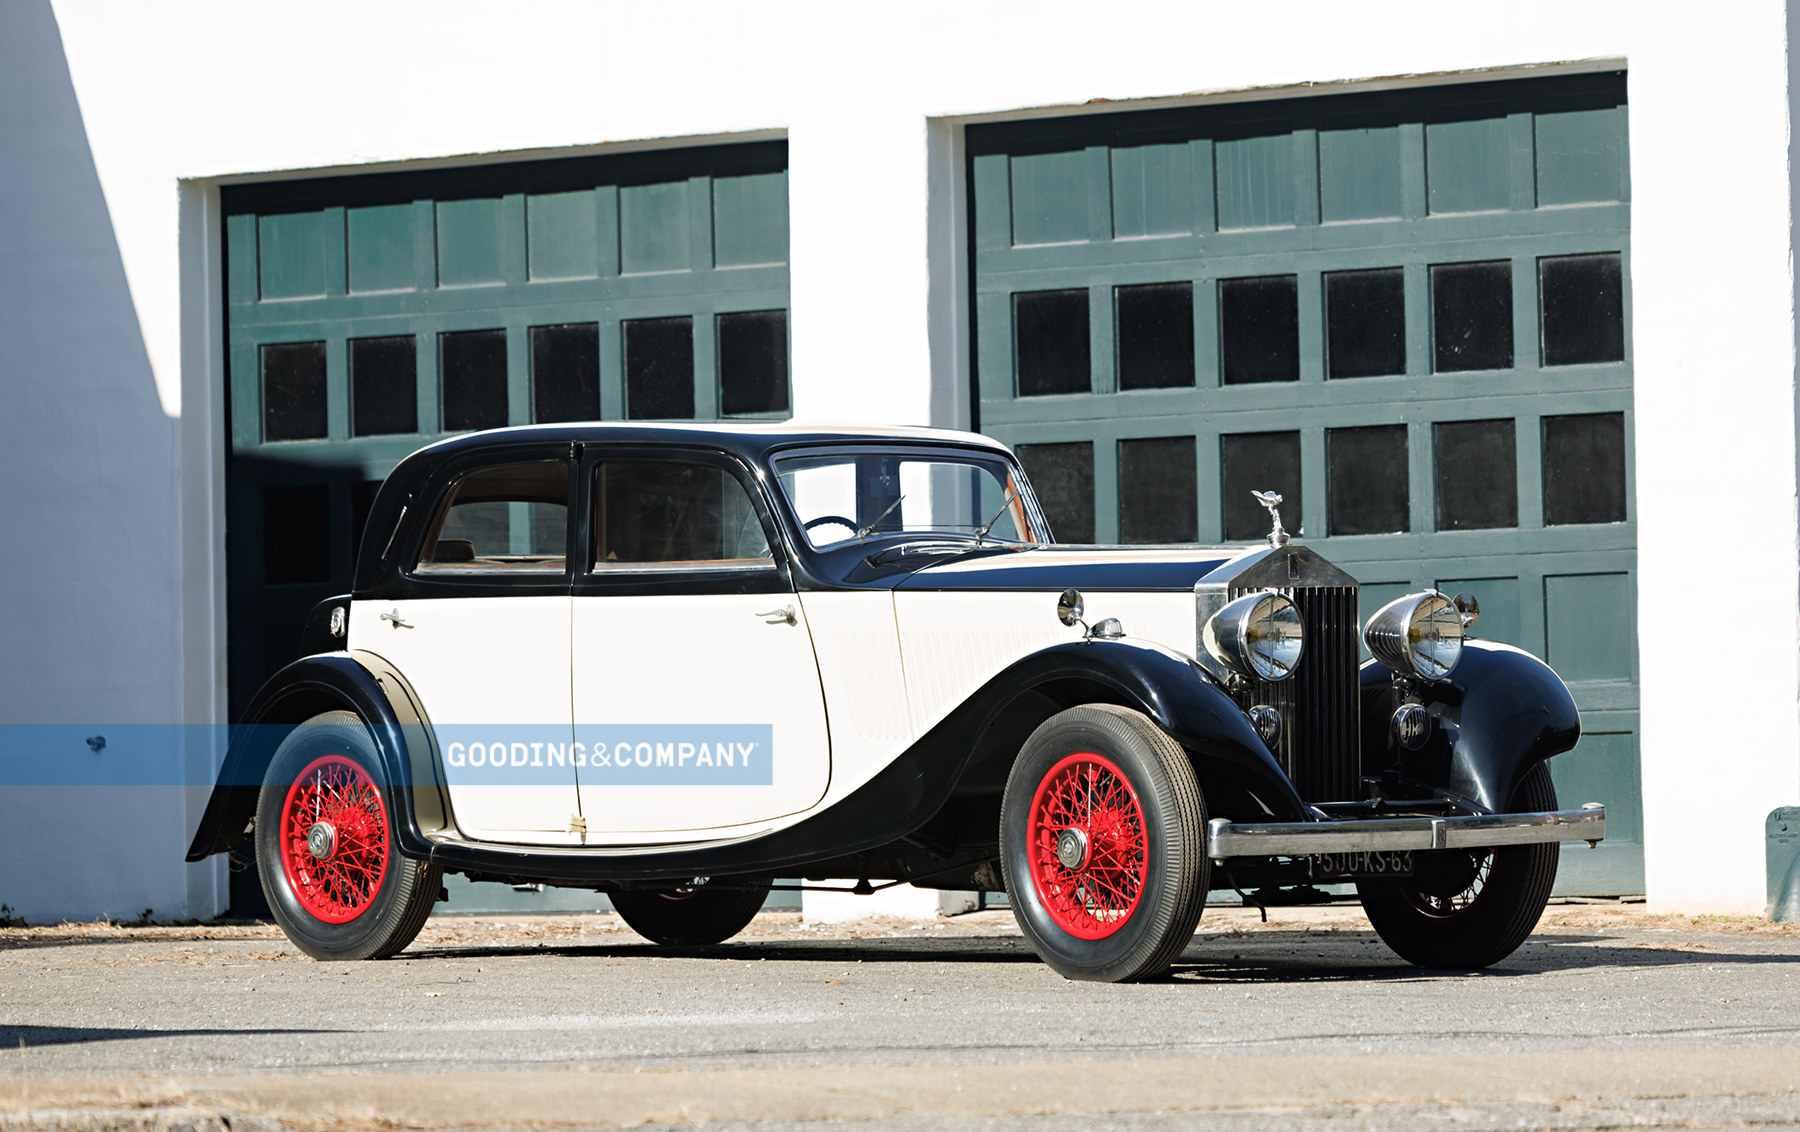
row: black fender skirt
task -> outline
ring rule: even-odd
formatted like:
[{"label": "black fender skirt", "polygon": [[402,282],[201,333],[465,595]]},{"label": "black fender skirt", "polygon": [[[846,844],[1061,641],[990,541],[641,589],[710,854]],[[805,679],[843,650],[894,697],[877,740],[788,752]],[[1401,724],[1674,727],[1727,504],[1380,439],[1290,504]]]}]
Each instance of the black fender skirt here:
[{"label": "black fender skirt", "polygon": [[1398,705],[1389,670],[1371,659],[1362,666],[1364,768],[1399,765],[1403,778],[1440,787],[1493,812],[1505,811],[1515,786],[1530,766],[1575,747],[1581,732],[1579,712],[1567,687],[1552,669],[1531,654],[1504,644],[1469,639],[1449,679],[1419,686],[1419,698],[1435,724],[1425,745],[1417,752],[1402,751],[1393,739],[1389,722]]},{"label": "black fender skirt", "polygon": [[[441,811],[420,815],[418,803],[443,799],[434,781],[396,792],[400,850],[409,857],[425,857],[449,870],[563,883],[674,880],[703,876],[775,873],[889,844],[923,827],[950,798],[981,737],[1006,708],[1024,694],[1036,693],[1068,706],[1105,699],[1142,711],[1191,752],[1203,777],[1213,768],[1251,786],[1272,810],[1271,821],[1309,820],[1310,814],[1240,710],[1193,662],[1172,652],[1132,642],[1091,641],[1057,645],[1023,658],[996,675],[863,786],[832,806],[783,830],[724,842],[620,848],[538,848],[425,837],[424,830],[447,827]],[[348,655],[336,654],[296,662],[272,680],[252,705],[251,719],[265,696],[278,703],[284,685],[301,681],[358,697],[350,706],[364,713],[394,782],[405,782],[403,766],[425,771],[418,747],[430,742],[406,718],[417,699],[400,683],[406,702],[397,713],[374,676]],[[241,783],[256,754],[239,755],[236,740],[190,853],[190,861],[231,847],[254,808],[255,786],[248,786],[247,804],[221,801],[228,784]]]}]

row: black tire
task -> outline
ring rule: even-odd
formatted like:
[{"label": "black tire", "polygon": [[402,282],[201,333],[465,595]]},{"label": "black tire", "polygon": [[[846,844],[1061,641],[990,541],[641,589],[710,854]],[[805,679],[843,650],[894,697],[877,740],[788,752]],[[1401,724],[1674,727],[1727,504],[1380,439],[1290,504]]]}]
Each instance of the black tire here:
[{"label": "black tire", "polygon": [[[407,859],[398,852],[391,795],[379,757],[361,719],[352,712],[340,711],[319,714],[297,727],[277,748],[262,782],[255,823],[256,856],[262,888],[276,920],[289,939],[304,953],[321,960],[384,959],[404,949],[421,930],[441,891],[442,870],[425,862]],[[310,817],[332,829],[326,857],[313,856],[300,823]],[[284,825],[291,815],[294,819],[283,857]],[[290,795],[296,799],[294,814],[285,813]],[[328,780],[336,784],[328,791],[317,785]]]},{"label": "black tire", "polygon": [[[1547,905],[1556,875],[1561,845],[1548,843],[1502,847],[1480,852],[1445,850],[1415,854],[1415,874],[1409,878],[1358,882],[1358,893],[1369,920],[1383,941],[1401,957],[1423,968],[1476,969],[1496,963],[1516,950],[1533,931]],[[1547,766],[1540,762],[1526,773],[1515,790],[1510,804],[1514,813],[1556,810],[1556,794]]]},{"label": "black tire", "polygon": [[[1204,853],[1205,806],[1191,765],[1183,749],[1142,713],[1111,705],[1095,704],[1064,710],[1044,722],[1026,741],[1010,773],[1003,796],[999,834],[1002,869],[1016,921],[1038,955],[1065,978],[1112,982],[1143,980],[1161,975],[1192,940],[1208,892],[1210,863]],[[1130,834],[1134,803],[1142,837]]]},{"label": "black tire", "polygon": [[721,943],[743,931],[761,908],[772,886],[771,880],[750,878],[722,878],[717,883],[690,888],[622,891],[609,894],[612,905],[627,925],[644,938],[663,946],[705,946]]}]

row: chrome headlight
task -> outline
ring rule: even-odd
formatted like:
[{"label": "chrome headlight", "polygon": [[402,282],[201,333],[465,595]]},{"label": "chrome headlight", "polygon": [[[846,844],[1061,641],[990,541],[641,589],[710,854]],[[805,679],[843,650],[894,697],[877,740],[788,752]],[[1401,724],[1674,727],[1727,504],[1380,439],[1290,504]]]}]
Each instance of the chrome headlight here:
[{"label": "chrome headlight", "polygon": [[1256,593],[1229,602],[1207,621],[1201,633],[1201,644],[1211,656],[1241,675],[1271,682],[1283,680],[1292,674],[1300,658],[1303,645],[1303,629],[1299,612],[1291,600],[1278,593]]},{"label": "chrome headlight", "polygon": [[1447,677],[1459,661],[1464,637],[1463,616],[1451,599],[1436,591],[1426,591],[1401,598],[1383,607],[1370,618],[1363,635],[1370,654],[1396,674],[1435,681]]}]

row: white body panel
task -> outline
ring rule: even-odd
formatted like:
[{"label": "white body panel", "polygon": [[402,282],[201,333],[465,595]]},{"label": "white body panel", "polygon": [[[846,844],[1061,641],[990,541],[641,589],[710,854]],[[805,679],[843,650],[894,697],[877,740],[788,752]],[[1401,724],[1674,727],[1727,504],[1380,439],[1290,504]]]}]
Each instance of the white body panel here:
[{"label": "white body panel", "polygon": [[[821,684],[803,609],[794,594],[766,594],[699,596],[579,596],[573,599],[573,704],[576,741],[587,756],[578,787],[590,844],[701,840],[730,835],[726,827],[754,825],[807,810],[825,794],[832,768]],[[759,615],[792,608],[798,623],[791,625]],[[636,752],[627,767],[613,762],[622,741]],[[728,765],[712,747],[720,740],[730,744]]]},{"label": "white body panel", "polygon": [[802,599],[817,658],[829,715],[832,753],[832,797],[839,797],[865,783],[908,747],[918,734],[910,714],[892,591],[807,592]]},{"label": "white body panel", "polygon": [[1057,593],[968,591],[958,592],[897,591],[895,603],[906,682],[906,692],[916,736],[930,729],[988,680],[1018,659],[1054,644],[1081,639],[1082,629],[1061,624],[1056,615]]},{"label": "white body panel", "polygon": [[1128,639],[1141,642],[1152,642],[1188,656],[1194,655],[1197,645],[1196,601],[1192,593],[1151,592],[1085,592],[1086,617],[1090,624],[1109,618],[1116,618],[1121,622]]},{"label": "white body panel", "polygon": [[[570,825],[578,812],[576,770],[566,755],[563,764],[530,747],[531,742],[567,744],[571,737],[569,596],[453,598],[351,604],[350,646],[377,654],[391,663],[411,684],[437,733],[456,824],[470,838],[503,842],[559,845],[580,844]],[[498,769],[487,762],[487,749],[497,743],[508,751],[508,765]],[[472,765],[470,745],[481,744],[482,765]],[[411,628],[397,627],[380,615],[396,613]]]},{"label": "white body panel", "polygon": [[[1059,592],[999,591],[898,591],[894,598],[915,739],[944,718],[976,690],[1014,662],[1053,644],[1082,639],[1082,628],[1063,626],[1055,614]],[[1195,648],[1195,602],[1190,592],[1128,592],[1124,593],[1084,593],[1088,624],[1110,617],[1118,618],[1132,641],[1157,644],[1188,656]]]}]

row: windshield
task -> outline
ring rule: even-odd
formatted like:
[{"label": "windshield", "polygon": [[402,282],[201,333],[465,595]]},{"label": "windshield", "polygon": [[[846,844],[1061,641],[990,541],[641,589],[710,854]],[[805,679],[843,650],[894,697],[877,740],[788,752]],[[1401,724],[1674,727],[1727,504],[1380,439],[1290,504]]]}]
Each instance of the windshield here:
[{"label": "windshield", "polygon": [[857,451],[797,454],[776,459],[773,465],[788,501],[813,547],[823,548],[884,534],[920,532],[1020,543],[1040,541],[1027,512],[1022,480],[1003,459],[936,451]]}]

